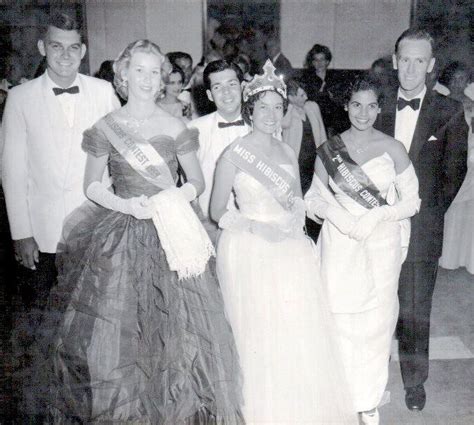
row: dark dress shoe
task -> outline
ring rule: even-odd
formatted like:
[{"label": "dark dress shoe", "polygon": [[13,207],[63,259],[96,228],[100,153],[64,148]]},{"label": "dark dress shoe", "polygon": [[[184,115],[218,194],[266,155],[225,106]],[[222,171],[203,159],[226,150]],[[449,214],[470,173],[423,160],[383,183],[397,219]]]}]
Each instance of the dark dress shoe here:
[{"label": "dark dress shoe", "polygon": [[416,410],[419,411],[423,410],[426,402],[426,393],[423,384],[415,386],[406,388],[405,402],[408,409],[414,411]]}]

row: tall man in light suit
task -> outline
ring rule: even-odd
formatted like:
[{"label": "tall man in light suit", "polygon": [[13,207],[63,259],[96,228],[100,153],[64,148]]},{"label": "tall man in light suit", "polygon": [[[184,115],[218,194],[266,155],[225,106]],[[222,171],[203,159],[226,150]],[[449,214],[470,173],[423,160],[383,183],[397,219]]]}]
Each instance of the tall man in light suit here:
[{"label": "tall man in light suit", "polygon": [[405,144],[419,181],[419,195],[422,201],[420,212],[411,219],[412,229],[407,259],[403,265],[399,281],[400,314],[397,332],[399,343],[401,371],[406,393],[405,400],[409,410],[422,410],[426,401],[424,383],[428,376],[430,314],[439,258],[442,249],[444,215],[462,183],[466,170],[467,138],[467,126],[463,118],[462,105],[426,88],[427,74],[431,72],[435,63],[433,38],[425,31],[413,28],[404,32],[396,42],[393,64],[398,73],[399,85],[398,92],[388,99],[379,117],[376,127]]},{"label": "tall man in light suit", "polygon": [[53,16],[42,38],[38,42],[38,49],[47,61],[47,71],[40,77],[12,89],[9,94],[4,114],[3,185],[16,260],[25,268],[28,297],[33,304],[42,305],[55,278],[54,256],[61,233],[64,218],[85,200],[82,187],[85,168],[86,154],[81,150],[82,133],[104,115],[120,106],[110,83],[77,73],[87,47],[82,43],[80,30],[77,23],[64,13]]},{"label": "tall man in light suit", "polygon": [[3,120],[4,143],[2,175],[8,216],[15,255],[18,264],[18,281],[27,317],[44,308],[51,288],[56,282],[55,254],[65,217],[85,200],[82,187],[85,168],[86,154],[81,150],[82,133],[104,115],[119,107],[119,102],[110,83],[77,73],[87,47],[82,43],[80,29],[77,23],[67,15],[60,13],[52,16],[42,37],[38,42],[38,49],[47,60],[47,70],[42,76],[12,89],[9,93]]},{"label": "tall man in light suit", "polygon": [[244,136],[249,132],[249,128],[244,122],[241,116],[241,90],[242,72],[238,66],[223,60],[218,60],[209,63],[204,70],[203,79],[208,99],[215,103],[217,111],[198,118],[189,123],[187,127],[193,127],[199,129],[199,148],[197,154],[204,176],[206,188],[199,198],[199,203],[205,217],[209,217],[209,204],[213,186],[214,176],[217,161],[225,148],[238,137]]}]

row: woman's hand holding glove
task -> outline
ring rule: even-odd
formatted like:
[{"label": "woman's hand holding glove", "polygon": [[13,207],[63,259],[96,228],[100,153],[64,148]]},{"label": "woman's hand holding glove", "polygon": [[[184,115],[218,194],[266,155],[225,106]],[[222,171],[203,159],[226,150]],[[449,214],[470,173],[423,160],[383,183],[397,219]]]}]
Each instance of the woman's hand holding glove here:
[{"label": "woman's hand holding glove", "polygon": [[397,221],[409,218],[416,214],[419,210],[421,202],[418,193],[419,186],[416,174],[412,164],[410,164],[403,172],[396,176],[394,184],[398,193],[398,200],[386,200],[393,202],[393,205],[385,205],[380,207],[376,207],[370,210],[359,218],[355,226],[349,234],[350,237],[358,240],[362,240],[368,237],[379,223],[383,221]]},{"label": "woman's hand holding glove", "polygon": [[94,181],[87,187],[86,194],[89,199],[108,209],[132,216],[138,219],[150,219],[153,215],[153,209],[150,200],[144,195],[127,199],[121,198],[110,191],[100,182]]}]

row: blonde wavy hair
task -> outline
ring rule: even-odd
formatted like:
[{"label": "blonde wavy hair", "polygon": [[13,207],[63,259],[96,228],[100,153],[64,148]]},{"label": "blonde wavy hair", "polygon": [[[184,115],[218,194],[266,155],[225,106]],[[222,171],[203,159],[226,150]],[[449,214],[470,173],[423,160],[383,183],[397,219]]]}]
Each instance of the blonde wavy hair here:
[{"label": "blonde wavy hair", "polygon": [[128,69],[133,54],[140,52],[148,53],[156,55],[160,59],[161,65],[161,88],[164,89],[164,84],[167,83],[172,67],[169,61],[165,55],[163,55],[158,45],[146,39],[142,39],[130,43],[119,55],[113,64],[114,76],[114,80],[113,82],[118,94],[126,101],[128,98],[128,85],[123,77],[123,71]]}]

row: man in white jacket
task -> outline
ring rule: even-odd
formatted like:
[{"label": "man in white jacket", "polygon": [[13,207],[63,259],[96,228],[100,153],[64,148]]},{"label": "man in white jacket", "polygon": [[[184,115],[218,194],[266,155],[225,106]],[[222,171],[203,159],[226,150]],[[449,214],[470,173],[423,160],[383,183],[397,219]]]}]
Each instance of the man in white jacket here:
[{"label": "man in white jacket", "polygon": [[205,216],[209,218],[209,204],[213,186],[214,174],[218,159],[226,147],[238,137],[243,137],[249,132],[249,128],[244,122],[241,116],[241,89],[242,73],[239,67],[222,59],[208,63],[204,71],[203,78],[208,98],[215,104],[217,111],[198,118],[189,123],[187,127],[193,127],[199,129],[199,148],[197,154],[203,172],[206,188],[199,198],[199,203]]},{"label": "man in white jacket", "polygon": [[47,70],[43,75],[9,91],[3,119],[3,131],[4,145],[2,163],[2,176],[9,222],[16,260],[20,265],[18,269],[20,290],[25,308],[42,308],[46,302],[51,287],[56,280],[55,254],[65,217],[85,200],[82,187],[85,168],[86,154],[81,150],[82,133],[104,115],[119,107],[119,102],[110,83],[77,73],[87,48],[82,42],[80,29],[77,23],[67,15],[59,13],[51,17],[46,30],[38,42],[38,49],[47,61]]}]

